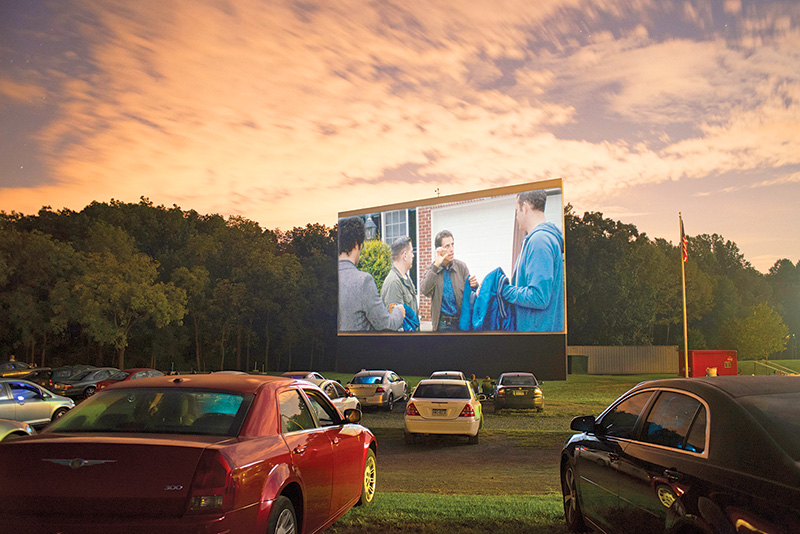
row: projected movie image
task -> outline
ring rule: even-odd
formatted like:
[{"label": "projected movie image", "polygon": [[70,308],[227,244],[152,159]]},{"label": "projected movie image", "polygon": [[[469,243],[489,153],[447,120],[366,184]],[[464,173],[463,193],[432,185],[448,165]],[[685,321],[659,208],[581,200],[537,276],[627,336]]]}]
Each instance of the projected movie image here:
[{"label": "projected movie image", "polygon": [[374,333],[432,334],[506,332],[563,333],[565,328],[564,231],[562,187],[560,179],[543,182],[340,213],[338,232],[339,259],[338,266],[339,288],[338,330],[343,334]]}]

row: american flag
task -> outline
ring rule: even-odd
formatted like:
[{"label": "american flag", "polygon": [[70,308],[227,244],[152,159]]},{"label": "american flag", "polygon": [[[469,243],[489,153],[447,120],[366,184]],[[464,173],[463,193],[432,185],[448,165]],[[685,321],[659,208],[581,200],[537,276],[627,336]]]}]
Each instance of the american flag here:
[{"label": "american flag", "polygon": [[688,261],[688,254],[687,250],[688,244],[688,239],[685,234],[683,225],[682,216],[679,215],[680,222],[681,242],[681,249],[683,263]]}]

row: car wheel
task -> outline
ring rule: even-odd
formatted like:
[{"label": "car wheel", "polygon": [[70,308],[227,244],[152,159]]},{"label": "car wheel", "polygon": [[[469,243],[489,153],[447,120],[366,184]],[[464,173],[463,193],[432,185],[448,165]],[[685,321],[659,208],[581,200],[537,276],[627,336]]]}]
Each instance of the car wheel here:
[{"label": "car wheel", "polygon": [[297,520],[294,508],[290,500],[284,496],[278,496],[273,503],[269,518],[267,534],[297,534],[298,530],[297,525]]},{"label": "car wheel", "polygon": [[563,463],[562,484],[562,488],[565,520],[569,530],[573,532],[585,532],[586,528],[581,510],[577,498],[577,492],[576,477],[574,467],[571,462],[567,461]]},{"label": "car wheel", "polygon": [[469,444],[478,444],[479,442],[479,434],[477,433],[473,436],[469,436]]},{"label": "car wheel", "polygon": [[52,416],[51,421],[54,421],[62,417],[68,410],[68,408],[63,407],[58,409],[54,412]]},{"label": "car wheel", "polygon": [[83,396],[84,398],[88,398],[92,396],[95,392],[97,387],[93,386],[88,386],[84,391]]},{"label": "car wheel", "polygon": [[389,393],[389,397],[388,395],[386,410],[390,413],[393,409],[394,405],[394,398],[392,393]]},{"label": "car wheel", "polygon": [[376,489],[376,483],[377,473],[375,453],[372,449],[368,449],[365,463],[362,482],[361,495],[356,505],[371,505],[374,501]]}]

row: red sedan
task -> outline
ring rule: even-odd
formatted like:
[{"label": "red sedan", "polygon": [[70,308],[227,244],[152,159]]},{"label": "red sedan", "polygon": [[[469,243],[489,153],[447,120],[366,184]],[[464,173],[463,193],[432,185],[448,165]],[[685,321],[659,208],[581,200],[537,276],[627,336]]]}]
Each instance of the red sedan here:
[{"label": "red sedan", "polygon": [[115,372],[107,379],[98,382],[97,387],[98,391],[120,381],[132,380],[149,377],[159,376],[163,376],[164,372],[149,368],[133,368]]},{"label": "red sedan", "polygon": [[144,532],[195,533],[315,533],[326,529],[354,505],[371,503],[375,494],[376,466],[375,460],[376,442],[372,432],[358,424],[362,412],[348,409],[343,416],[319,388],[308,382],[277,377],[229,375],[186,375],[148,378],[117,383],[91,397],[37,435],[0,444],[0,512],[4,530],[29,533]]}]

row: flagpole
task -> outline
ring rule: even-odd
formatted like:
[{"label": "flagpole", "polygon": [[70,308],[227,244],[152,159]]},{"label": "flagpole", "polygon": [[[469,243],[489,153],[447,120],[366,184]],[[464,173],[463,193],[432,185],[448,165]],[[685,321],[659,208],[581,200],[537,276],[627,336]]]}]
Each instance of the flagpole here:
[{"label": "flagpole", "polygon": [[684,232],[681,212],[679,212],[681,251],[682,292],[683,316],[684,359],[684,364],[685,376],[687,379],[690,375],[688,361],[688,331],[687,318],[686,295],[685,268],[685,264],[687,260],[688,253],[687,248],[687,241]]}]

